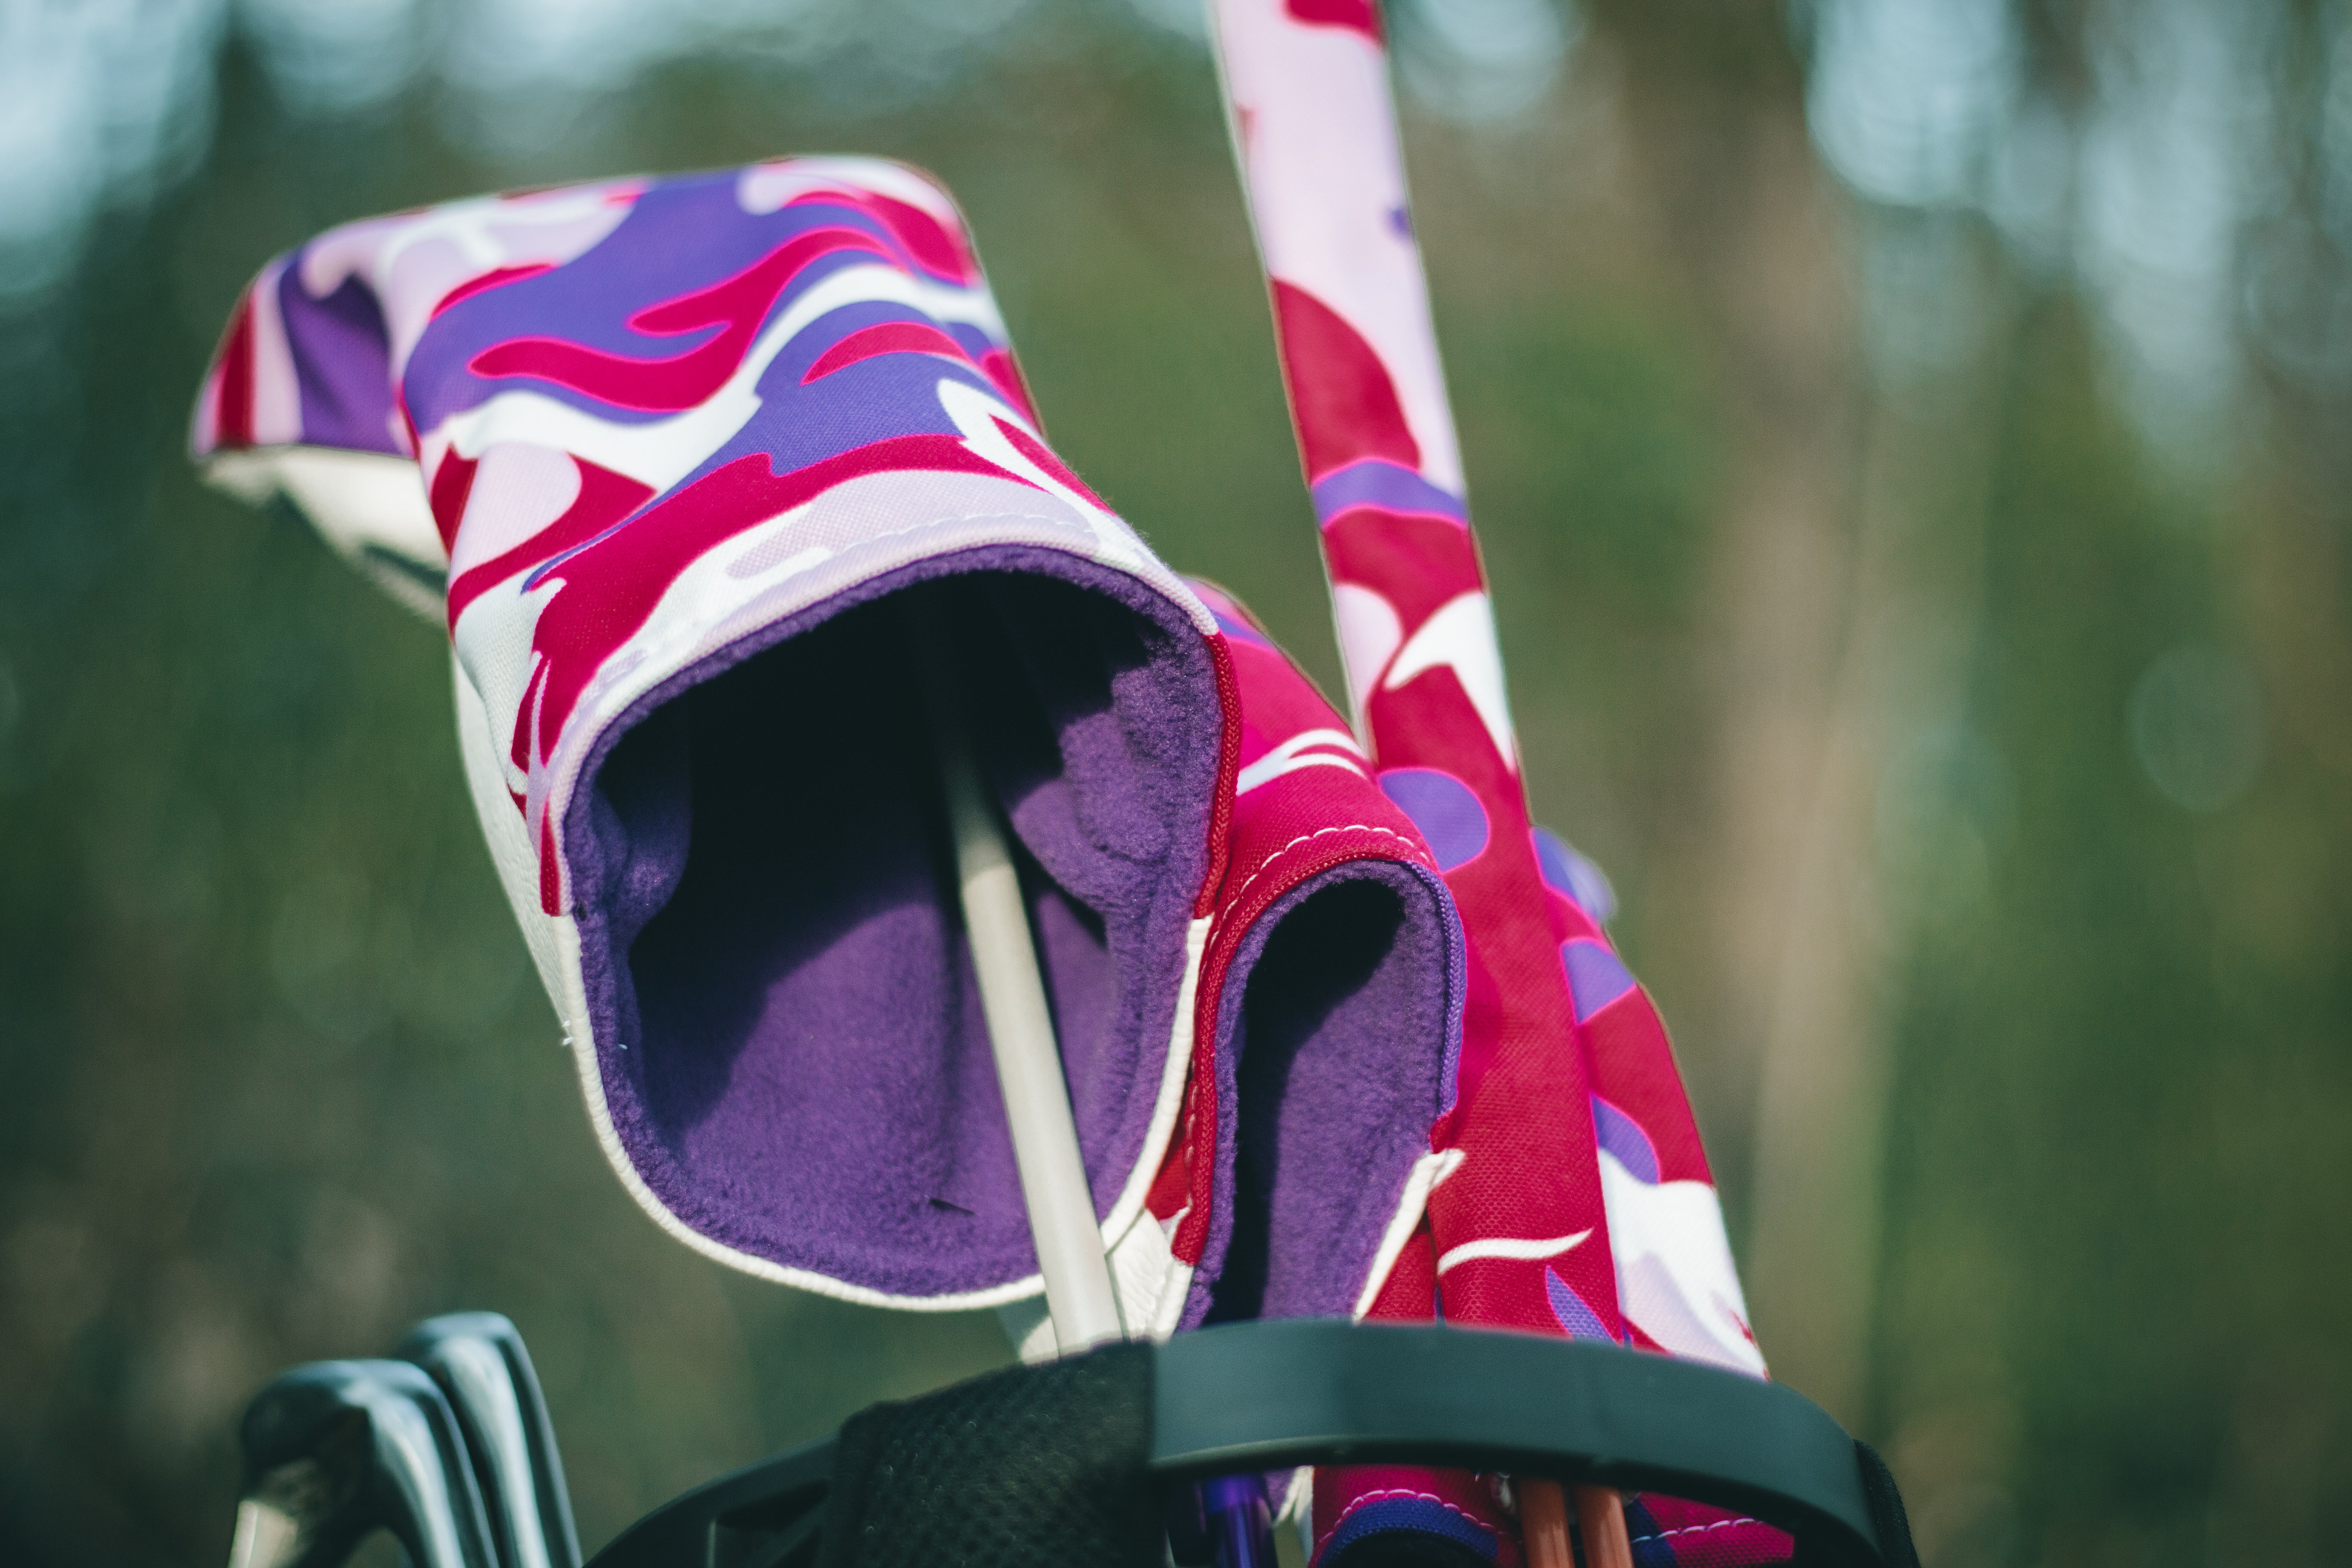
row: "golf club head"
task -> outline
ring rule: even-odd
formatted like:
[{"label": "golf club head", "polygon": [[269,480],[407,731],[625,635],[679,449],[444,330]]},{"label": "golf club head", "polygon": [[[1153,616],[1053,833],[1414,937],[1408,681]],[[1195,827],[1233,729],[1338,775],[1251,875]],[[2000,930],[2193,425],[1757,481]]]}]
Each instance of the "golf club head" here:
[{"label": "golf club head", "polygon": [[393,1353],[426,1370],[449,1402],[467,1441],[501,1568],[579,1568],[581,1555],[560,1455],[538,1379],[521,1336],[509,1319],[493,1311],[440,1315],[415,1325]]},{"label": "golf club head", "polygon": [[250,1404],[239,1428],[245,1471],[230,1568],[336,1568],[375,1529],[388,1529],[401,1542],[414,1568],[499,1568],[464,1438],[447,1401],[425,1371],[404,1361],[309,1363],[276,1377]]}]

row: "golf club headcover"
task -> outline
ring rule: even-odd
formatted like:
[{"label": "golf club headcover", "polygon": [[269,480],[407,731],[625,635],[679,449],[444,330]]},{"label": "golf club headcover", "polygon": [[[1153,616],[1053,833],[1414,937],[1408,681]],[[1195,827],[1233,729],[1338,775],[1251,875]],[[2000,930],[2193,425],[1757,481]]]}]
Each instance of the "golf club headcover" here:
[{"label": "golf club headcover", "polygon": [[[1457,1106],[1436,1142],[1462,1165],[1428,1201],[1428,1225],[1391,1271],[1370,1314],[1604,1340],[1762,1374],[1706,1155],[1663,1026],[1534,826],[1409,202],[1381,11],[1370,0],[1213,0],[1212,30],[1252,226],[1266,279],[1304,474],[1318,520],[1351,701],[1383,786],[1418,800],[1461,913],[1471,967]],[[1355,1568],[1420,1535],[1500,1563],[1514,1553],[1517,1525],[1463,1473],[1387,1474],[1335,1468],[1318,1479],[1318,1568]],[[1736,1519],[1652,1521],[1639,1503],[1626,1516],[1635,1548],[1670,1562],[1768,1562],[1786,1557],[1788,1539]]]},{"label": "golf club headcover", "polygon": [[[573,1051],[598,1138],[635,1198],[681,1240],[750,1273],[869,1303],[940,1309],[1006,1303],[1040,1289],[1004,1116],[963,933],[922,693],[926,680],[950,686],[1015,843],[1097,1210],[1126,1275],[1169,1268],[1166,1233],[1141,1216],[1177,1119],[1192,1044],[1192,991],[1223,869],[1240,731],[1225,637],[1207,608],[1045,445],[960,215],[929,177],[881,161],[796,160],[452,203],[336,228],[266,267],[239,304],[197,404],[192,445],[211,477],[251,498],[289,500],[347,554],[449,628],[464,763],[493,857]],[[917,623],[957,657],[925,669],[909,655]]]}]

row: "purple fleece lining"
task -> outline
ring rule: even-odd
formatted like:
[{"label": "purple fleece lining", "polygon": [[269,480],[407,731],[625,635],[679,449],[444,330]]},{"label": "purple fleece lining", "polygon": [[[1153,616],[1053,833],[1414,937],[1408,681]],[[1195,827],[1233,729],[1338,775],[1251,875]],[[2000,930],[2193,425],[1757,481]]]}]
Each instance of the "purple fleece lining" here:
[{"label": "purple fleece lining", "polygon": [[1349,1315],[1360,1291],[1412,1163],[1428,1151],[1429,1129],[1448,1100],[1458,1052],[1465,967],[1459,928],[1442,886],[1418,866],[1369,858],[1341,864],[1296,887],[1260,916],[1235,952],[1219,1003],[1219,1163],[1212,1222],[1182,1326],[1231,1319]]},{"label": "purple fleece lining", "polygon": [[590,1011],[607,1104],[624,1150],[662,1204],[694,1231],[750,1255],[892,1295],[969,1292],[1021,1279],[1036,1268],[961,921],[935,770],[904,616],[920,616],[961,654],[950,674],[981,762],[1012,822],[1097,1212],[1107,1215],[1134,1168],[1155,1104],[1184,964],[1185,933],[1202,878],[1223,721],[1206,643],[1177,605],[1135,578],[1051,548],[994,545],[919,561],[760,630],[661,684],[598,737],[564,825]]},{"label": "purple fleece lining", "polygon": [[402,456],[393,433],[394,406],[387,374],[390,353],[387,331],[377,295],[356,276],[349,277],[325,298],[313,298],[300,281],[301,258],[299,255],[279,275],[278,294],[288,349],[295,364],[303,443]]}]

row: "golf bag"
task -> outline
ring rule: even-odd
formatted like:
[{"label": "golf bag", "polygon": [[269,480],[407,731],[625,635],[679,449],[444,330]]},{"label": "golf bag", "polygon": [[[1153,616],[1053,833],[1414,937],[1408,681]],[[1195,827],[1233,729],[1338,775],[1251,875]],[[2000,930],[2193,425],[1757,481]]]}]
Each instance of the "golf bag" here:
[{"label": "golf bag", "polygon": [[[1885,1471],[1800,1396],[1763,1382],[1705,1161],[1656,1014],[1607,942],[1604,880],[1530,823],[1396,166],[1316,184],[1335,109],[1394,150],[1372,13],[1234,0],[1218,11],[1247,174],[1349,672],[1352,722],[1337,713],[1229,594],[1178,576],[1047,445],[961,215],[928,176],[874,160],[800,159],[451,203],[336,228],[266,267],[241,300],[199,398],[191,443],[209,479],[257,502],[285,504],[450,639],[459,751],[494,862],[564,1031],[599,1145],[639,1205],[686,1245],[754,1276],[876,1306],[1003,1309],[1032,1368],[857,1419],[834,1442],[714,1483],[626,1531],[598,1562],[1196,1561],[1267,1563],[1269,1515],[1305,1520],[1321,1568],[1412,1559],[1601,1567],[1908,1560]],[[418,1562],[557,1563],[571,1523],[532,1478],[539,1531],[499,1525],[541,1450],[383,1363],[308,1368],[256,1402],[240,1563],[328,1564],[365,1528],[393,1527]],[[1334,250],[1324,220],[1340,207],[1389,239]],[[1536,1528],[1576,1488],[1578,1532]]]}]

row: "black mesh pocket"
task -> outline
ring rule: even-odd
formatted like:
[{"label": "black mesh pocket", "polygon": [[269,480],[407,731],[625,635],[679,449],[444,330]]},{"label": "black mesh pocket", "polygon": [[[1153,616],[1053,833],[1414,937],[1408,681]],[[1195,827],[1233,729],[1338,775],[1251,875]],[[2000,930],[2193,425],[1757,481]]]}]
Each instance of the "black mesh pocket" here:
[{"label": "black mesh pocket", "polygon": [[1146,1345],[1123,1343],[1041,1367],[1007,1370],[911,1401],[877,1405],[854,1417],[841,1431],[817,1568],[1025,1568],[1049,1562],[1062,1568],[1156,1568],[1164,1561],[1159,1493],[1147,1470],[1152,1419],[1152,1354]]}]

